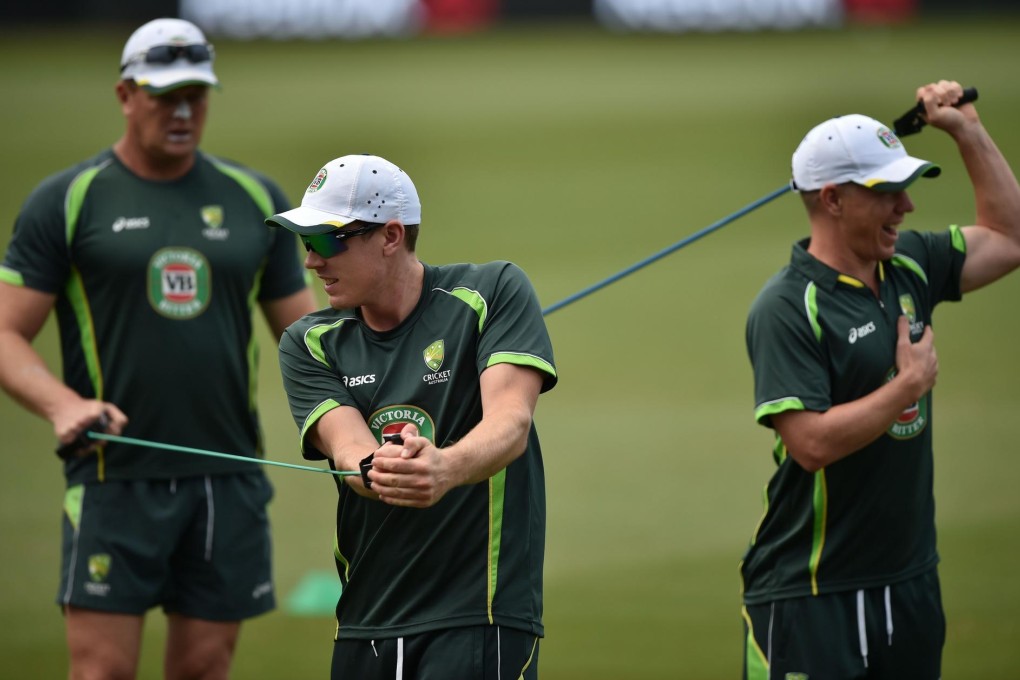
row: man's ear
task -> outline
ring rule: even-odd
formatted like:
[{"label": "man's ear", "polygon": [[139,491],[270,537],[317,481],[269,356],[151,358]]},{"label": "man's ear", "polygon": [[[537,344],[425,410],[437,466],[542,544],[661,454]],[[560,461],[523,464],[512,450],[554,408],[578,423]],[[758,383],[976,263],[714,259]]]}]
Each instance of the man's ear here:
[{"label": "man's ear", "polygon": [[840,186],[836,184],[828,184],[819,189],[819,194],[818,203],[820,208],[832,216],[837,217],[842,214],[842,192]]},{"label": "man's ear", "polygon": [[385,237],[384,248],[387,252],[394,251],[402,247],[405,236],[405,231],[403,223],[398,220],[389,220],[382,228]]}]

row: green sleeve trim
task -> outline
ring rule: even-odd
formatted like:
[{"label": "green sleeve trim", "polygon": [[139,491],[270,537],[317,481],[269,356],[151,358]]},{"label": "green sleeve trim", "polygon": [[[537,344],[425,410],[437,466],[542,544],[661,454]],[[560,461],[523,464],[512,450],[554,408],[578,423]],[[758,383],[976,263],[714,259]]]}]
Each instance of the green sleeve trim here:
[{"label": "green sleeve trim", "polygon": [[911,258],[901,254],[895,254],[892,259],[892,265],[909,270],[919,278],[927,285],[928,283],[928,278],[921,265]]},{"label": "green sleeve trim", "polygon": [[342,405],[334,399],[327,399],[319,404],[305,419],[299,435],[299,449],[303,454],[306,450],[306,438],[309,431],[314,424],[326,413]]},{"label": "green sleeve trim", "polygon": [[523,366],[531,367],[555,377],[557,376],[556,371],[553,365],[541,358],[534,355],[524,353],[502,352],[498,352],[491,355],[486,365],[487,368],[497,364],[506,363]]},{"label": "green sleeve trim", "polygon": [[217,159],[210,157],[208,158],[219,171],[235,180],[249,195],[266,217],[272,216],[275,212],[274,203],[268,189],[257,179],[247,172],[236,167],[228,165]]},{"label": "green sleeve trim", "polygon": [[489,532],[487,578],[487,617],[490,625],[494,623],[492,609],[498,583],[498,569],[501,546],[506,480],[506,469],[504,468],[489,479]]},{"label": "green sleeve trim", "polygon": [[349,562],[340,551],[339,544],[338,535],[335,530],[333,545],[335,559],[343,566],[344,580],[349,582],[350,572],[350,564]]},{"label": "green sleeve trim", "polygon": [[450,291],[446,291],[442,289],[437,289],[450,295],[462,301],[474,310],[478,317],[478,332],[482,333],[487,316],[487,304],[485,300],[479,292],[467,288],[459,287]]},{"label": "green sleeve trim", "polygon": [[794,410],[806,410],[803,403],[798,397],[786,397],[762,403],[755,409],[755,418],[757,422],[761,423],[766,419],[778,413]]},{"label": "green sleeve trim", "polygon": [[312,326],[305,332],[304,339],[305,345],[311,356],[324,365],[329,367],[330,365],[326,358],[322,343],[322,336],[332,330],[340,328],[347,319],[341,319],[331,324],[321,324]]},{"label": "green sleeve trim", "polygon": [[952,246],[958,251],[965,254],[967,251],[966,240],[959,226],[954,224],[949,226]]},{"label": "green sleeve trim", "polygon": [[0,266],[0,281],[19,287],[24,287],[24,280],[21,273],[5,266]]},{"label": "green sleeve trim", "polygon": [[821,560],[822,551],[824,547],[827,519],[827,486],[824,468],[814,473],[814,486],[813,503],[814,513],[813,542],[809,565],[811,580],[812,595],[818,595],[817,575]]},{"label": "green sleeve trim", "polygon": [[817,287],[814,282],[810,282],[805,290],[804,303],[809,322],[818,342],[822,341],[822,330],[817,318],[818,317],[817,296]]}]

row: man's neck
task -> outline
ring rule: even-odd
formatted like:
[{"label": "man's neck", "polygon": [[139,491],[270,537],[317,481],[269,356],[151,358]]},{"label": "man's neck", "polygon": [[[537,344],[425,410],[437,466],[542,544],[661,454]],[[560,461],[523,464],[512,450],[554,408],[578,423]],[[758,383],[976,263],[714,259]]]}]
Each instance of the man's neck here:
[{"label": "man's neck", "polygon": [[194,153],[184,157],[176,158],[155,158],[145,152],[136,145],[130,143],[127,139],[123,137],[112,146],[115,155],[131,172],[146,180],[168,181],[182,177],[194,167],[196,157]]}]

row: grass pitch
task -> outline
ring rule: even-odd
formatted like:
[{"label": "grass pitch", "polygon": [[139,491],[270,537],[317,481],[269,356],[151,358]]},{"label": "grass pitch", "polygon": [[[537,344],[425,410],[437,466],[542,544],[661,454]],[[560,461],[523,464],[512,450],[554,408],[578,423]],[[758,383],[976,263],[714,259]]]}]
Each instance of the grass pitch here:
[{"label": "grass pitch", "polygon": [[[616,35],[585,25],[508,28],[480,35],[387,42],[217,43],[223,92],[214,95],[203,148],[269,172],[295,201],[323,162],[346,153],[375,152],[403,166],[415,180],[425,204],[420,256],[432,263],[510,259],[529,271],[545,307],[679,240],[786,183],[791,153],[808,128],[832,115],[859,112],[890,122],[910,106],[915,86],[944,77],[979,87],[982,118],[1015,166],[1020,166],[1020,88],[1014,76],[1020,21],[1006,18],[791,33],[658,36]],[[741,672],[738,563],[761,511],[761,491],[772,469],[769,432],[753,424],[751,375],[743,344],[745,311],[763,282],[787,261],[791,242],[807,232],[799,201],[788,195],[614,285],[548,316],[562,382],[540,401],[537,417],[547,463],[549,511],[542,677],[554,680],[734,678]],[[936,314],[936,340],[942,367],[936,392],[936,489],[944,594],[949,623],[945,677],[1012,678],[1019,662],[1020,586],[1012,570],[1020,555],[1020,498],[1011,484],[1020,474],[1015,442],[1019,274]],[[120,48],[132,28],[0,31],[0,115],[5,163],[0,168],[0,221],[10,226],[22,200],[41,178],[110,144],[123,126],[113,93]],[[62,622],[55,604],[62,483],[49,426],[0,396],[0,422],[6,443],[0,459],[0,531],[4,544],[0,617],[12,623],[0,643],[0,659],[22,677],[59,677],[66,672]],[[326,476],[269,468],[278,493],[273,503],[278,593],[283,601],[310,571],[330,570],[334,485]],[[282,609],[245,625],[234,670],[237,678],[316,678],[328,673],[332,618],[291,616]],[[963,167],[946,135],[929,130],[905,141],[911,153],[941,163],[944,175],[911,189],[917,209],[907,227],[930,229],[971,222],[974,209]],[[271,458],[300,463],[271,344],[264,332],[261,402]],[[161,616],[147,622],[142,678],[160,678]],[[36,346],[59,369],[54,326],[49,323]]]}]

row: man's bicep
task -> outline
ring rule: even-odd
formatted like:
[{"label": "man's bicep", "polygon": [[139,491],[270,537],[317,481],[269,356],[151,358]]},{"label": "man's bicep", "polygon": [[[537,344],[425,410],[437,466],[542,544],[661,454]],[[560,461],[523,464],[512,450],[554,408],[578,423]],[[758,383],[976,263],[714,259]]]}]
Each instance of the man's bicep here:
[{"label": "man's bicep", "polygon": [[502,408],[519,408],[526,411],[529,415],[533,414],[544,379],[544,374],[534,368],[508,363],[501,363],[488,367],[480,376],[480,387],[483,410],[483,415]]},{"label": "man's bicep", "polygon": [[988,228],[979,226],[968,226],[960,229],[966,243],[966,257],[964,261],[961,276],[961,292],[968,292],[978,289],[995,281],[1016,269],[1020,264],[1020,243],[1000,233]]},{"label": "man's bicep", "polygon": [[55,303],[56,295],[0,281],[0,331],[13,331],[31,342],[40,331]]}]

